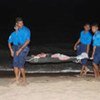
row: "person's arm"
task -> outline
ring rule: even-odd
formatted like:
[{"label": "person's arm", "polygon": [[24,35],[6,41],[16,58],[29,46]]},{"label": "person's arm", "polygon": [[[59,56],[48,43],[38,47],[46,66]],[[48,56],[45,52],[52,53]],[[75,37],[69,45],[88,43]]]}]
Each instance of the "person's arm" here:
[{"label": "person's arm", "polygon": [[74,50],[76,50],[77,46],[80,42],[80,37],[77,42],[76,42],[74,46]]},{"label": "person's arm", "polygon": [[12,48],[13,37],[13,33],[9,36],[8,43],[8,47],[10,51],[12,58],[14,56],[14,52]]},{"label": "person's arm", "polygon": [[94,57],[95,52],[96,48],[96,45],[95,47],[94,45],[92,54],[91,59],[95,58]]},{"label": "person's arm", "polygon": [[27,47],[30,42],[30,40],[27,40],[24,44],[16,53],[17,57],[19,55],[22,50],[26,47]]},{"label": "person's arm", "polygon": [[8,43],[8,45],[12,58],[14,55],[14,54],[11,43]]},{"label": "person's arm", "polygon": [[27,40],[24,44],[20,49],[22,50],[27,46],[29,45],[30,41],[31,40]]},{"label": "person's arm", "polygon": [[87,45],[87,48],[86,53],[89,54],[90,46],[91,45]]}]

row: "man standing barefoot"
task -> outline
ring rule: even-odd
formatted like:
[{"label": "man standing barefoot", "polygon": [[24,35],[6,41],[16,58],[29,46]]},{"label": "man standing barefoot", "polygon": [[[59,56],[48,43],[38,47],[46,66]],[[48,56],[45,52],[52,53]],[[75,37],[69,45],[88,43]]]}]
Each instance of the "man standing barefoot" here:
[{"label": "man standing barefoot", "polygon": [[15,30],[17,31],[12,32],[8,40],[8,46],[10,50],[11,55],[13,58],[13,63],[14,71],[17,84],[18,82],[19,84],[19,80],[20,76],[19,78],[19,73],[21,74],[23,79],[23,83],[24,83],[26,82],[25,69],[24,70],[25,59],[29,51],[29,47],[28,46],[30,42],[30,31],[26,26],[25,28],[24,23],[22,19],[23,18],[18,18],[20,17],[16,18],[16,23]]},{"label": "man standing barefoot", "polygon": [[98,24],[93,24],[92,27],[92,32],[94,33],[93,40],[93,51],[92,55],[93,61],[93,67],[94,73],[96,78],[100,77],[99,69],[100,63],[100,33]]},{"label": "man standing barefoot", "polygon": [[[90,25],[89,24],[85,24],[84,26],[84,30],[80,33],[80,36],[77,42],[76,42],[74,46],[74,50],[77,50],[77,55],[79,55],[83,53],[83,52],[87,52],[85,53],[89,54],[90,45],[92,40],[92,36],[90,32]],[[80,74],[82,76],[86,75],[88,70],[87,63],[87,59],[84,59],[81,61],[82,67]]]}]

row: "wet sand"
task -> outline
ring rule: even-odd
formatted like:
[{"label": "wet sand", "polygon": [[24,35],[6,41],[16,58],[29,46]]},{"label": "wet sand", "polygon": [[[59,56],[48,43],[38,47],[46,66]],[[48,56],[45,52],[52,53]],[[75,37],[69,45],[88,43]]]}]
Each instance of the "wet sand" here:
[{"label": "wet sand", "polygon": [[65,75],[48,75],[44,74],[46,75],[38,75],[28,76],[27,81],[30,83],[27,86],[17,85],[15,83],[11,83],[11,82],[13,79],[13,77],[4,77],[0,78],[0,100],[100,100],[100,80],[94,79],[93,75],[89,75],[88,77],[81,78],[74,76],[76,75],[71,76]]}]

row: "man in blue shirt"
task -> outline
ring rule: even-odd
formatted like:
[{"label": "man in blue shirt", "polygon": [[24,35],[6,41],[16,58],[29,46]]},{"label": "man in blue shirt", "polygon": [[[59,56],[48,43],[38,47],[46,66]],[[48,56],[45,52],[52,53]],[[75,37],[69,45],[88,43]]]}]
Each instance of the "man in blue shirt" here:
[{"label": "man in blue shirt", "polygon": [[[78,40],[75,44],[74,46],[74,50],[77,50],[77,55],[79,55],[83,53],[84,52],[86,52],[88,55],[89,51],[90,45],[91,44],[92,36],[90,32],[89,33],[90,28],[90,25],[89,24],[85,24],[84,26],[84,30],[80,33],[80,36]],[[82,65],[82,69],[80,73],[81,76],[86,75],[87,71],[88,71],[87,64],[87,59],[84,59],[81,61]]]},{"label": "man in blue shirt", "polygon": [[93,40],[93,51],[92,55],[93,61],[93,65],[94,73],[96,78],[100,76],[99,72],[100,58],[100,31],[98,31],[98,25],[97,24],[93,24],[92,27],[92,32],[94,33]]},{"label": "man in blue shirt", "polygon": [[[30,30],[26,27],[24,25],[22,18],[17,18],[16,20],[15,31],[10,34],[12,35],[10,35],[8,40],[8,44],[11,54],[11,55],[13,58],[13,64],[16,80],[16,82],[19,83],[20,76],[19,78],[19,73],[21,73],[23,78],[23,82],[25,83],[26,79],[25,75],[25,71],[24,66],[26,57],[29,51],[29,47],[28,46],[30,42]],[[13,47],[12,45],[13,43]]]}]

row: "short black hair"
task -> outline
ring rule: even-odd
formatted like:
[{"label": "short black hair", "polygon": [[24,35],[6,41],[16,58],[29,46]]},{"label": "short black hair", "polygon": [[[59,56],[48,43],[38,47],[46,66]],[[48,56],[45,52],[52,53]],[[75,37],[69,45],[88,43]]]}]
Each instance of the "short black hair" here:
[{"label": "short black hair", "polygon": [[89,23],[85,23],[84,26],[90,25],[89,26],[91,25]]},{"label": "short black hair", "polygon": [[99,24],[97,23],[93,23],[92,26],[99,27]]},{"label": "short black hair", "polygon": [[16,23],[20,21],[24,21],[23,20],[21,17],[17,17],[16,19]]}]

